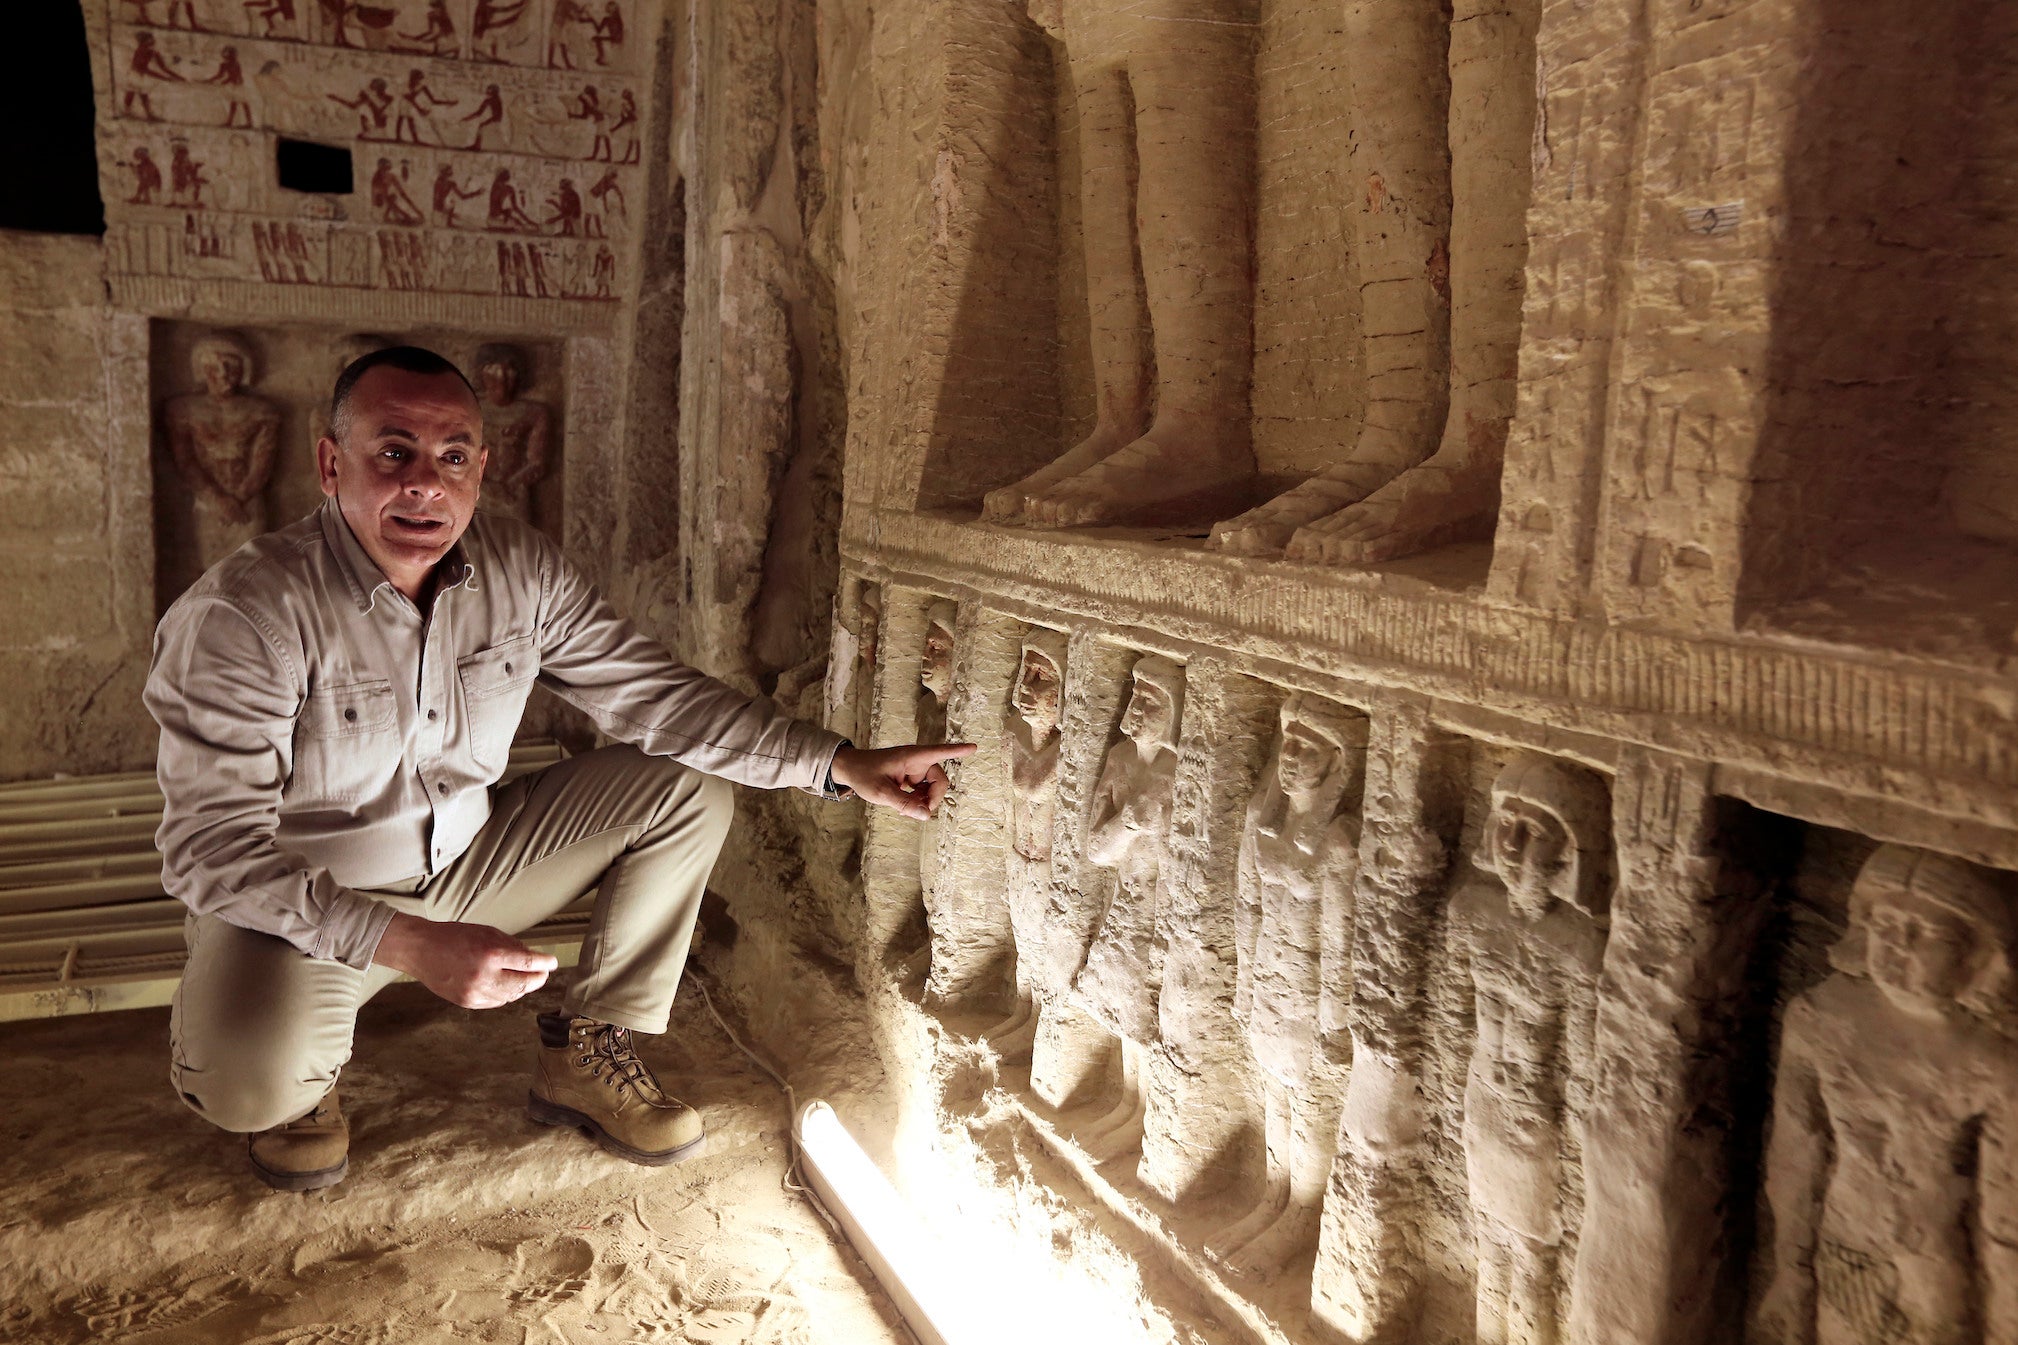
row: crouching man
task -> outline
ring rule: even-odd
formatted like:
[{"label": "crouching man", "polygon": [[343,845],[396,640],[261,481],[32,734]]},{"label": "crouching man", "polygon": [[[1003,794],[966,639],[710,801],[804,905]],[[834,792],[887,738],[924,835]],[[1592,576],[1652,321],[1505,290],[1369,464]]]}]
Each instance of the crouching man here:
[{"label": "crouching man", "polygon": [[[172,1082],[190,1107],[225,1130],[246,1133],[254,1173],[284,1191],[327,1187],[346,1175],[348,1136],[335,1091],[361,1005],[402,972],[464,1008],[500,1007],[541,986],[558,963],[513,936],[594,891],[594,914],[561,1015],[542,1015],[528,1110],[535,1121],[587,1129],[610,1151],[643,1164],[691,1157],[704,1141],[700,1116],[664,1091],[633,1050],[632,1033],[664,1033],[707,877],[732,820],[731,782],[862,797],[922,818],[948,787],[940,763],[973,750],[964,744],[865,751],[683,666],[622,619],[545,538],[516,521],[474,515],[486,456],[477,399],[464,375],[435,353],[404,346],[367,355],[342,371],[316,457],[325,504],[302,522],[255,540],[215,566],[171,607],[159,626],[145,700],[161,731],[157,774],[167,805],[158,838],[167,890],[189,906],[189,959],[172,1013]],[[625,744],[575,757],[494,791],[533,682],[545,684]]]}]

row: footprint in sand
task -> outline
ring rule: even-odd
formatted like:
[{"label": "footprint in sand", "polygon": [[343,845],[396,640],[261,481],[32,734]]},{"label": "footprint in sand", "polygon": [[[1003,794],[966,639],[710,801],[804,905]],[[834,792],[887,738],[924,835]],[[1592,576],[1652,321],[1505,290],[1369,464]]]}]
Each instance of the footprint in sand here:
[{"label": "footprint in sand", "polygon": [[276,1333],[247,1341],[244,1345],[394,1345],[394,1334],[391,1325],[364,1325],[329,1323],[318,1323],[305,1326],[291,1327]]},{"label": "footprint in sand", "polygon": [[568,1237],[544,1245],[521,1244],[517,1250],[519,1262],[513,1276],[513,1286],[506,1294],[510,1302],[521,1307],[545,1307],[565,1302],[579,1295],[592,1283],[596,1262],[595,1250],[583,1239]]}]

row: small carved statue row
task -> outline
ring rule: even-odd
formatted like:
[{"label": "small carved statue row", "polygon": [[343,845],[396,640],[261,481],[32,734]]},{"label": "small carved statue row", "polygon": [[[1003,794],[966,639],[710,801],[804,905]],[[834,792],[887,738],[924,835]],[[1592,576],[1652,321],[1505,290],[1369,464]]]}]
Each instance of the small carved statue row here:
[{"label": "small carved statue row", "polygon": [[[1861,866],[1829,977],[1785,1010],[1765,1175],[1766,1265],[1753,1316],[1753,1339],[1788,1345],[2011,1345],[2018,1340],[2018,1041],[2013,900],[1979,869],[1937,853],[1884,844]],[[1446,948],[1473,1021],[1460,1128],[1477,1266],[1476,1330],[1480,1342],[1555,1342],[1568,1130],[1584,1106],[1595,1070],[1594,1024],[1612,900],[1608,790],[1596,774],[1544,755],[1521,751],[1497,774],[1471,869],[1447,903]],[[1347,1026],[1368,718],[1310,694],[1284,700],[1272,755],[1243,822],[1234,903],[1238,967],[1233,1010],[1262,1085],[1267,1184],[1253,1210],[1209,1241],[1206,1252],[1235,1275],[1265,1279],[1316,1244],[1353,1053]],[[1089,1016],[1118,1042],[1119,1102],[1074,1135],[1096,1162],[1128,1155],[1143,1139],[1145,1060],[1159,1041],[1159,884],[1175,791],[1185,669],[1158,654],[1136,658],[1119,737],[1107,750],[1089,802],[1079,883],[1100,912],[1085,943],[1051,918],[1050,895],[1066,669],[1066,637],[1035,627],[1024,636],[1001,743],[1008,776],[1007,901],[1016,950],[1019,1008],[988,1036],[1005,1055],[1030,1049],[1042,1015],[1061,1005]],[[944,602],[929,613],[918,722],[941,736],[952,675],[953,609]]]},{"label": "small carved statue row", "polygon": [[[273,473],[283,417],[282,404],[255,392],[256,362],[250,343],[233,332],[208,332],[194,342],[189,359],[199,390],[167,399],[162,420],[172,460],[193,498],[194,532],[202,566],[208,567],[272,526],[264,496]],[[490,512],[530,521],[532,491],[548,472],[556,425],[549,403],[520,395],[529,367],[525,352],[514,346],[494,342],[478,349],[474,368],[488,454],[482,506]],[[330,380],[358,356],[395,343],[377,337],[351,337],[338,343]],[[326,410],[315,417],[318,433],[326,431]]]}]

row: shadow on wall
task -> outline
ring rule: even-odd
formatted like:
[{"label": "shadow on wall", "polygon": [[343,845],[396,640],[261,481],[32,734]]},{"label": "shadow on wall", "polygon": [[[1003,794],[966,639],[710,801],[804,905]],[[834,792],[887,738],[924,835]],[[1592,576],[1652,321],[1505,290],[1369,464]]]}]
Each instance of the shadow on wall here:
[{"label": "shadow on wall", "polygon": [[[1994,611],[2018,582],[2018,464],[2008,447],[2018,426],[2018,275],[2005,258],[2018,232],[2018,13],[1994,0],[1973,0],[1913,14],[1868,0],[1809,6],[1808,62],[1795,93],[1796,123],[1788,153],[1786,228],[1777,250],[1769,405],[1747,536],[1741,606],[1775,624],[1857,616],[1847,608],[1892,596],[1979,612],[1994,647],[2007,648],[2015,613]],[[1865,638],[1893,622],[1869,610],[1860,622]]]}]

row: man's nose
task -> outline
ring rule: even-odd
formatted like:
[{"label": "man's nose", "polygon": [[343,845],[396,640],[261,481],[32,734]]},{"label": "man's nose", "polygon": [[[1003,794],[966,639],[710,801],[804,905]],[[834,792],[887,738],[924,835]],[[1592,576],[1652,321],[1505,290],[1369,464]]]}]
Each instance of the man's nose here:
[{"label": "man's nose", "polygon": [[402,488],[409,493],[432,496],[441,493],[442,479],[438,465],[428,455],[416,455],[409,463],[402,479]]}]

